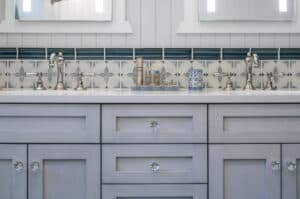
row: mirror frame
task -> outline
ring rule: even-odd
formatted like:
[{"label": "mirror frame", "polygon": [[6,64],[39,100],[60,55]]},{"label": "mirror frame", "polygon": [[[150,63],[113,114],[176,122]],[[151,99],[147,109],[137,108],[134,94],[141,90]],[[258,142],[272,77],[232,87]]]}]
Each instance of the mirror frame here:
[{"label": "mirror frame", "polygon": [[0,21],[0,33],[133,33],[132,28],[130,24],[126,18],[126,0],[112,0],[112,21],[102,21],[98,22],[92,21],[20,21],[15,19],[15,7],[14,0],[5,0],[5,16],[4,20]]},{"label": "mirror frame", "polygon": [[241,22],[233,21],[199,21],[199,0],[183,0],[184,14],[183,19],[179,25],[177,32],[179,34],[187,34],[192,33],[190,34],[201,33],[300,33],[300,0],[296,0],[296,11],[295,18],[291,21],[259,21],[261,22],[253,21],[239,21]]}]

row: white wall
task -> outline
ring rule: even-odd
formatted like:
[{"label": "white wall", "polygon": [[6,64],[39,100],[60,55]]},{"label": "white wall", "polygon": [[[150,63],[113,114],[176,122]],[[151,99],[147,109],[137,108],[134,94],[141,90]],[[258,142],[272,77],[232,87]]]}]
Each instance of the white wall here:
[{"label": "white wall", "polygon": [[4,34],[0,34],[0,47],[300,47],[300,34],[215,34],[199,34],[177,35],[176,32],[178,25],[183,16],[183,0],[127,0],[127,17],[133,28],[134,34]]}]

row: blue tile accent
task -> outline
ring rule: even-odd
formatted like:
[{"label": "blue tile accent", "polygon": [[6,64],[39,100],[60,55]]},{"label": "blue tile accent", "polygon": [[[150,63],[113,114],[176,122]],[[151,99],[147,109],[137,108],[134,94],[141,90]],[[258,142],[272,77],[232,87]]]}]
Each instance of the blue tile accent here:
[{"label": "blue tile accent", "polygon": [[280,50],[280,59],[285,60],[299,60],[300,58],[300,48],[283,48],[281,49]]},{"label": "blue tile accent", "polygon": [[194,60],[219,60],[222,58],[220,57],[221,49],[219,48],[195,48],[193,51],[194,56]]},{"label": "blue tile accent", "polygon": [[249,49],[247,48],[226,48],[222,49],[222,56],[223,60],[241,60],[245,59],[246,55],[247,57],[247,52],[249,52]]},{"label": "blue tile accent", "polygon": [[68,60],[74,60],[75,58],[75,49],[71,48],[49,48],[47,49],[48,59],[50,55],[53,52],[62,52],[63,54],[65,59]]},{"label": "blue tile accent", "polygon": [[277,60],[278,58],[278,49],[276,48],[254,48],[250,51],[253,53],[257,53],[257,54],[259,57],[259,59],[264,60]]},{"label": "blue tile accent", "polygon": [[76,50],[77,56],[77,60],[104,60],[104,49],[102,48],[79,48],[77,49]]},{"label": "blue tile accent", "polygon": [[146,60],[162,60],[162,52],[163,54],[162,48],[136,48],[135,51],[135,56],[138,57],[142,57]]},{"label": "blue tile accent", "polygon": [[37,59],[42,60],[46,59],[46,52],[45,48],[19,48],[18,51],[18,58],[21,59]]},{"label": "blue tile accent", "polygon": [[133,49],[131,48],[109,48],[105,49],[106,51],[106,60],[129,60],[133,59]]},{"label": "blue tile accent", "polygon": [[17,57],[17,49],[15,48],[0,48],[0,59],[16,59]]},{"label": "blue tile accent", "polygon": [[164,55],[165,60],[190,60],[192,57],[191,48],[166,48],[164,51],[164,53],[165,57]]}]

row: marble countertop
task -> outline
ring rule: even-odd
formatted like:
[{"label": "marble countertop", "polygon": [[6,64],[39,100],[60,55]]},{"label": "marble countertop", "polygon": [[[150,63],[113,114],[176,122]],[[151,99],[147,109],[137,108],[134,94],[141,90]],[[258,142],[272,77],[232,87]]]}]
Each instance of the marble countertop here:
[{"label": "marble countertop", "polygon": [[132,91],[129,89],[113,89],[109,90],[93,89],[94,90],[80,91],[69,90],[65,91],[57,91],[49,90],[45,91],[23,90],[0,90],[0,103],[300,103],[300,90],[288,90],[266,91],[257,90],[255,91],[244,91],[240,90],[232,91],[226,91],[211,89],[207,89],[200,91],[190,91],[186,90],[174,91]]}]

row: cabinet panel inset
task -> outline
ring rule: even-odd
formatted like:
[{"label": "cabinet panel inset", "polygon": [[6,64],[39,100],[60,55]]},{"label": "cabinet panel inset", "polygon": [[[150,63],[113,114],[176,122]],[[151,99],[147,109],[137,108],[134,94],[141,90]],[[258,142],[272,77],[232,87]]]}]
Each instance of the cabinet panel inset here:
[{"label": "cabinet panel inset", "polygon": [[[245,195],[249,195],[256,199],[265,199],[265,189],[267,188],[265,183],[266,175],[265,170],[266,160],[257,160],[224,160],[224,199],[239,199],[244,198]],[[239,186],[242,184],[244,186]]]},{"label": "cabinet panel inset", "polygon": [[[66,199],[64,198],[80,199],[85,198],[86,192],[86,164],[85,160],[77,160],[43,160],[43,186],[45,199]],[[59,190],[63,187],[63,195]]]}]

